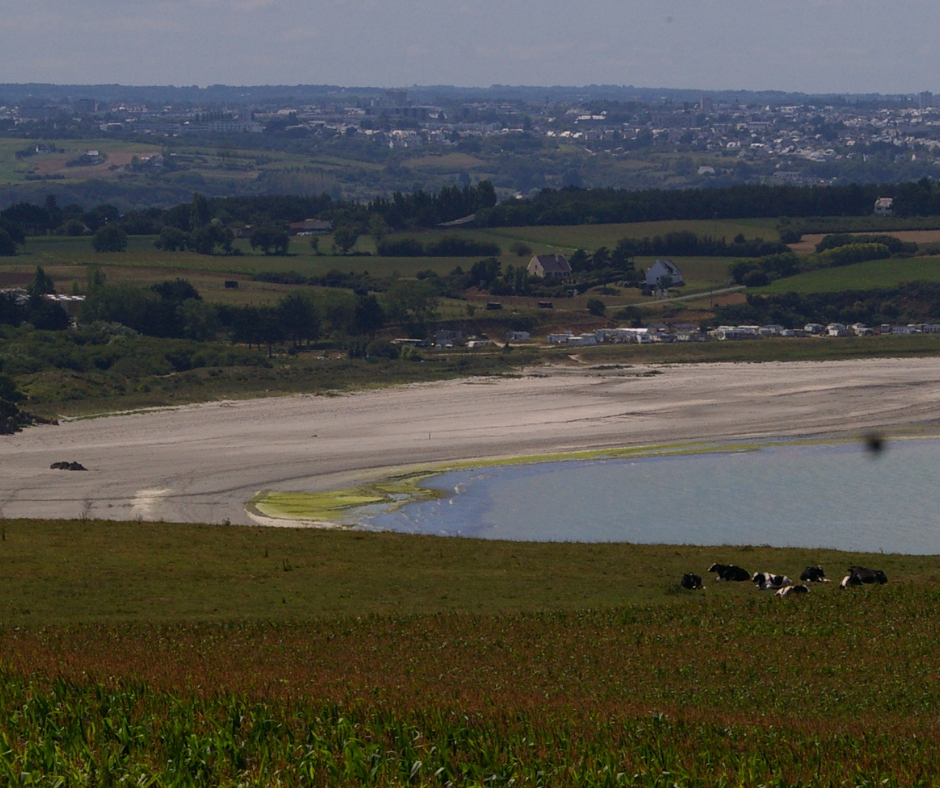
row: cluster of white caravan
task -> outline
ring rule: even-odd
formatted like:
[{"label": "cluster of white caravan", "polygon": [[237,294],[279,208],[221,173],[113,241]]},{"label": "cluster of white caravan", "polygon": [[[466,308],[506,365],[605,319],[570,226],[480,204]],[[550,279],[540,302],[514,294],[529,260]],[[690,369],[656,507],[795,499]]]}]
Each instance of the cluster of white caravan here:
[{"label": "cluster of white caravan", "polygon": [[822,337],[870,336],[880,334],[891,334],[940,333],[940,324],[882,325],[874,328],[858,323],[847,325],[839,323],[824,324],[810,323],[799,329],[790,329],[776,324],[758,325],[723,326],[704,332],[693,326],[651,326],[643,328],[605,328],[592,332],[578,334],[568,331],[547,335],[548,345],[585,346],[614,343],[644,344],[717,340],[722,341],[746,340],[779,337],[785,338],[813,336]]},{"label": "cluster of white caravan", "polygon": [[807,336],[824,337],[870,336],[882,334],[940,333],[940,324],[920,324],[898,325],[883,324],[877,327],[870,327],[860,323],[848,325],[839,323],[822,324],[818,323],[808,323],[801,329],[787,329],[779,325],[773,324],[762,326],[751,325],[737,326],[721,326],[709,332],[712,337],[719,340],[733,340],[756,339],[771,337],[803,337]]}]

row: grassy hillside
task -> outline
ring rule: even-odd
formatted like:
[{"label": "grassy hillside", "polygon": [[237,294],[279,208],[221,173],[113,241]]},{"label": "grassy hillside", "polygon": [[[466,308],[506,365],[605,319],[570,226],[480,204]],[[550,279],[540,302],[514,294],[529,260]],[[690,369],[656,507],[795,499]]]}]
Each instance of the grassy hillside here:
[{"label": "grassy hillside", "polygon": [[[771,570],[797,577],[805,565],[822,563],[834,577],[852,563],[874,563],[894,579],[926,584],[938,579],[937,559],[911,556],[868,556],[817,550],[718,547],[515,543],[390,534],[200,525],[66,521],[1,521],[0,555],[4,592],[0,621],[49,623],[253,619],[260,620],[298,620],[330,615],[472,613],[501,613],[679,602],[689,597],[676,587],[681,574],[692,571],[704,576],[712,562],[735,563],[753,571]],[[756,593],[750,585],[707,582],[706,599],[754,599]],[[820,596],[836,592],[834,584],[819,588]]]},{"label": "grassy hillside", "polygon": [[775,281],[769,286],[757,289],[756,292],[777,293],[793,292],[806,293],[836,292],[841,291],[889,288],[904,282],[919,281],[940,281],[940,257],[913,257],[915,258],[875,260],[837,268],[822,269]]}]

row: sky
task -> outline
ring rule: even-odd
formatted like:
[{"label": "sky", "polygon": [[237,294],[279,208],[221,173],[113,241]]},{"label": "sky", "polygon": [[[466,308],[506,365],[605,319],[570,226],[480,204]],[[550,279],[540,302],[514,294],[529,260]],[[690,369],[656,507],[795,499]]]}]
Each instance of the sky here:
[{"label": "sky", "polygon": [[400,87],[449,84],[457,86],[609,84],[672,88],[799,91],[810,93],[910,93],[928,89],[940,93],[940,2],[933,0],[521,0],[67,0],[0,0],[0,82],[48,82],[64,84],[197,85],[329,84],[347,86]]}]

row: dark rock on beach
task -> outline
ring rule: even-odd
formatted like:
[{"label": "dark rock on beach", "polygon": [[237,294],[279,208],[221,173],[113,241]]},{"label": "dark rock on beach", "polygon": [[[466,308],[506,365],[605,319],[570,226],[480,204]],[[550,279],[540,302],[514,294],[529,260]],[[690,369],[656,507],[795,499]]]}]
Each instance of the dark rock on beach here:
[{"label": "dark rock on beach", "polygon": [[16,404],[7,400],[0,399],[0,435],[13,434],[20,431],[27,426],[39,424],[59,424],[56,420],[44,418],[19,409]]},{"label": "dark rock on beach", "polygon": [[81,463],[64,461],[59,461],[51,464],[50,468],[59,470],[80,471],[88,471]]}]

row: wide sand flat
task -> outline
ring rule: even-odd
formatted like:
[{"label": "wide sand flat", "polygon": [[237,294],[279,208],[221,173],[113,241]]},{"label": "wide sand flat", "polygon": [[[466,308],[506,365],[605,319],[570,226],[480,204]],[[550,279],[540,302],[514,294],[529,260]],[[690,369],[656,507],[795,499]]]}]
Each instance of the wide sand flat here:
[{"label": "wide sand flat", "polygon": [[[295,396],[208,404],[30,428],[15,436],[0,437],[0,514],[9,517],[94,517],[177,521],[250,523],[243,504],[262,489],[312,491],[342,487],[365,475],[377,475],[385,468],[442,461],[693,440],[805,435],[929,424],[940,419],[940,359],[891,359],[869,361],[685,365],[604,370],[566,369],[534,370],[517,378],[421,384],[334,396]],[[89,472],[52,471],[48,466],[58,460],[79,461]]]}]

